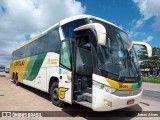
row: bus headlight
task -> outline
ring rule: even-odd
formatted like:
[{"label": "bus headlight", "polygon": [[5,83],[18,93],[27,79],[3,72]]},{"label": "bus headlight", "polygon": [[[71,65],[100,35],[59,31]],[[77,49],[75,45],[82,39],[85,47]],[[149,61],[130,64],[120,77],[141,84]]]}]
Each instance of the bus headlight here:
[{"label": "bus headlight", "polygon": [[94,81],[93,80],[93,85],[107,92],[112,93],[116,92],[116,89],[115,89],[111,87],[98,82]]}]

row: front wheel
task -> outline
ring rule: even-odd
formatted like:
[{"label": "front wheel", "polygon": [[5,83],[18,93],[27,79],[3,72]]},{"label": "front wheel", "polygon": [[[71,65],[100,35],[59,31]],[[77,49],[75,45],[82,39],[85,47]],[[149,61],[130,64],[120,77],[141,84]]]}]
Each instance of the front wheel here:
[{"label": "front wheel", "polygon": [[50,92],[51,99],[52,103],[53,104],[60,107],[61,105],[62,107],[65,103],[59,99],[58,94],[58,83],[56,82],[54,82],[51,87]]}]

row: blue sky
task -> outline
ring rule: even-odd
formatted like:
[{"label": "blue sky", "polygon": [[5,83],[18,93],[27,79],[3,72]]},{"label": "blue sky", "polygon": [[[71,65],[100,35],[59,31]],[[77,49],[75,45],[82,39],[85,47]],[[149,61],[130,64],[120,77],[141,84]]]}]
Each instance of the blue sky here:
[{"label": "blue sky", "polygon": [[[111,22],[121,27],[126,31],[127,31],[131,40],[139,41],[143,41],[147,42],[153,47],[160,47],[160,28],[155,29],[154,22],[156,22],[156,16],[152,16],[143,22],[141,26],[135,28],[136,24],[136,22],[140,19],[144,17],[144,14],[139,12],[141,11],[139,10],[143,9],[142,7],[138,7],[138,4],[143,4],[143,2],[142,0],[138,0],[141,2],[137,3],[136,4],[136,0],[80,0],[83,6],[86,6],[86,14],[90,14],[102,18]],[[146,6],[146,10],[147,12],[147,8]],[[156,8],[152,8],[150,9],[154,9]],[[159,4],[160,2],[160,0],[159,0]],[[155,1],[157,0],[153,0]]]}]

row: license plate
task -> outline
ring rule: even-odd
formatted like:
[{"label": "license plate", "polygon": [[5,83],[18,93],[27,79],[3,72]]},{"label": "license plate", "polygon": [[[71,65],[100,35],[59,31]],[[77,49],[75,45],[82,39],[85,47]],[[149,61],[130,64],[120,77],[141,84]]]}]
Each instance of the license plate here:
[{"label": "license plate", "polygon": [[134,103],[134,99],[129,100],[127,101],[127,105],[135,104]]}]

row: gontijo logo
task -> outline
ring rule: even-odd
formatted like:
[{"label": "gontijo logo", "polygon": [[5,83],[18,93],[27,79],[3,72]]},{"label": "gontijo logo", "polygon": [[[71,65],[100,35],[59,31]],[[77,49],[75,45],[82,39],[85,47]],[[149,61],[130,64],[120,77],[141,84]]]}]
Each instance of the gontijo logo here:
[{"label": "gontijo logo", "polygon": [[59,98],[64,99],[65,97],[65,92],[69,89],[67,88],[60,87],[59,90],[58,94],[59,92]]}]

